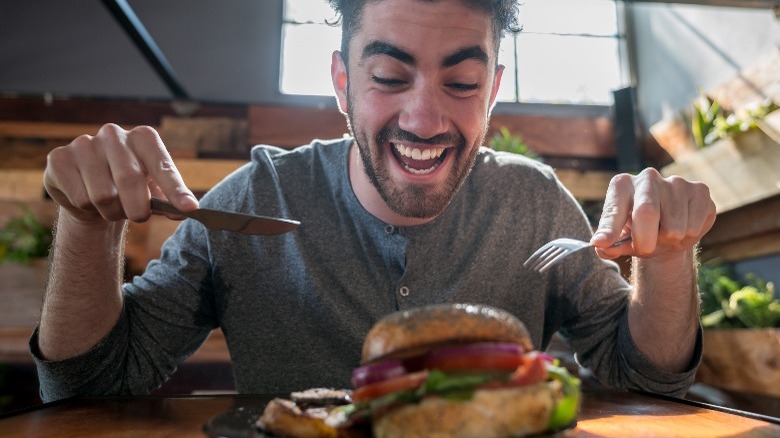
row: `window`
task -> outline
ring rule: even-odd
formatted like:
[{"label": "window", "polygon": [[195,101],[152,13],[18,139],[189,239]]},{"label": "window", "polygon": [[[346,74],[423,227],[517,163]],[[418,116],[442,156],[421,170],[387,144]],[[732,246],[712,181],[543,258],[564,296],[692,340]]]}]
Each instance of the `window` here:
[{"label": "window", "polygon": [[[506,67],[498,97],[499,102],[554,103],[608,105],[612,102],[611,91],[622,85],[619,49],[622,40],[618,30],[617,8],[614,0],[521,0],[519,18],[524,30],[516,35],[508,35],[502,40],[499,61]],[[330,54],[340,46],[340,28],[326,24],[335,18],[335,13],[324,0],[285,0],[281,73],[281,91],[286,94],[321,95],[333,95],[329,74]]]},{"label": "window", "polygon": [[340,48],[341,34],[340,26],[332,26],[325,21],[332,21],[336,18],[336,14],[325,0],[285,0],[282,42],[281,82],[280,84],[281,92],[287,94],[328,96],[334,94],[330,75],[331,53]]},{"label": "window", "polygon": [[499,54],[499,62],[505,65],[506,70],[498,98],[499,101],[543,103],[611,104],[611,90],[621,87],[619,52],[620,38],[618,34],[616,3],[609,0],[522,0],[519,15],[519,21],[523,28],[519,34],[504,36]]}]

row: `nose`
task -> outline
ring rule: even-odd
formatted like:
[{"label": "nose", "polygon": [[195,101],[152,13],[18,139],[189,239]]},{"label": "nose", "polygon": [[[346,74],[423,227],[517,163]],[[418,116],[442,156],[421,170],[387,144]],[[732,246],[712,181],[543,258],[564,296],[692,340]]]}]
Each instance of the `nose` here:
[{"label": "nose", "polygon": [[448,131],[447,123],[446,108],[442,105],[442,101],[438,95],[434,87],[421,84],[404,95],[404,105],[399,118],[399,127],[420,137],[426,139]]}]

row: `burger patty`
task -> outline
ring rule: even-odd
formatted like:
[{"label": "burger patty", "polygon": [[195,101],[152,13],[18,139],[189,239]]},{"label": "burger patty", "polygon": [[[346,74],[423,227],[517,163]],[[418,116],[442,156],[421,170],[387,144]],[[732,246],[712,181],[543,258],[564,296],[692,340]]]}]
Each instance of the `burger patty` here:
[{"label": "burger patty", "polygon": [[350,397],[351,391],[341,389],[327,388],[314,388],[303,391],[294,392],[290,394],[291,400],[298,406],[304,409],[311,407],[336,406],[349,404],[352,401]]}]

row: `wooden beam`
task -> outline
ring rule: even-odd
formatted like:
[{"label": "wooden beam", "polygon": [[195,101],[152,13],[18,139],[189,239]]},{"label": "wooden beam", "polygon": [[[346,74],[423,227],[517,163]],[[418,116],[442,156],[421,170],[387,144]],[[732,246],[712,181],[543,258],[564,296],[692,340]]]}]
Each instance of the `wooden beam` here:
[{"label": "wooden beam", "polygon": [[0,121],[0,137],[22,138],[35,139],[44,139],[71,140],[81,135],[86,134],[95,135],[102,125],[94,124],[69,123],[53,122],[19,121]]},{"label": "wooden beam", "polygon": [[723,243],[773,231],[780,230],[780,194],[718,215],[715,223],[707,235],[702,239],[703,243],[711,245]]},{"label": "wooden beam", "polygon": [[200,159],[176,159],[175,163],[185,183],[193,192],[204,192],[210,189],[228,175],[243,165],[248,161],[238,160]]},{"label": "wooden beam", "polygon": [[703,260],[718,259],[725,261],[733,261],[773,254],[780,253],[780,194],[724,213],[719,214],[711,230],[701,240],[701,256]]},{"label": "wooden beam", "polygon": [[[172,102],[131,99],[115,99],[107,100],[70,98],[45,100],[41,98],[13,97],[0,97],[0,120],[80,123],[101,125],[109,122],[127,126],[147,125],[158,126],[163,116],[178,116]],[[200,103],[192,117],[228,117],[246,120],[248,106],[235,104],[208,104]]]},{"label": "wooden beam", "polygon": [[744,238],[711,246],[705,246],[703,243],[700,257],[702,261],[706,261],[715,260],[725,262],[731,262],[778,254],[780,254],[780,230],[770,232],[756,235],[748,236]]},{"label": "wooden beam", "polygon": [[335,108],[312,108],[251,105],[248,113],[249,125],[249,144],[267,144],[287,148],[291,148],[310,143],[312,139],[326,139],[339,138],[348,133],[345,117]]},{"label": "wooden beam", "polygon": [[572,193],[576,198],[584,200],[604,200],[608,186],[611,179],[615,174],[614,172],[592,171],[583,172],[571,169],[556,169],[556,174],[561,181]]},{"label": "wooden beam", "polygon": [[[210,189],[225,177],[247,162],[240,160],[196,159],[175,159],[175,163],[185,182],[191,190],[202,193]],[[42,200],[45,194],[43,183],[43,169],[0,169],[0,200]]]},{"label": "wooden beam", "polygon": [[488,135],[488,139],[502,127],[506,127],[511,133],[520,135],[531,150],[541,155],[599,158],[613,158],[617,156],[617,148],[614,137],[613,121],[608,117],[586,117],[562,116],[558,117],[527,114],[523,115],[497,114],[491,117]]},{"label": "wooden beam", "polygon": [[43,171],[36,169],[0,169],[0,200],[17,200],[21,201],[40,200],[44,198],[45,193],[43,185]]}]

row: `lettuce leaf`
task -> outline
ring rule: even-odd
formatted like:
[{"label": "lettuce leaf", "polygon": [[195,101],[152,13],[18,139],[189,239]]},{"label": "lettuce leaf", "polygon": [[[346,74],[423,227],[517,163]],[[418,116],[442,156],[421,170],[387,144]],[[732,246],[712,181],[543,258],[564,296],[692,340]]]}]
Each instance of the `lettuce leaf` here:
[{"label": "lettuce leaf", "polygon": [[548,364],[547,369],[548,373],[552,378],[561,382],[564,396],[556,405],[550,418],[548,426],[550,430],[557,430],[565,428],[575,421],[578,413],[581,399],[581,383],[579,379],[573,376],[564,368],[557,365],[557,364]]}]

